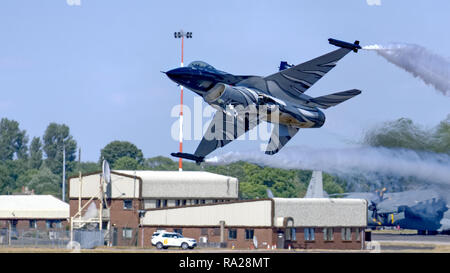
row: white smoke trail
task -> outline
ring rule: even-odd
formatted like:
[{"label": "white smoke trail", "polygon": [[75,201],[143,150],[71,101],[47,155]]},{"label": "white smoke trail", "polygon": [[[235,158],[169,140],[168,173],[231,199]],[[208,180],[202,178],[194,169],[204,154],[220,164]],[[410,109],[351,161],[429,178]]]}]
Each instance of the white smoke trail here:
[{"label": "white smoke trail", "polygon": [[293,147],[287,148],[272,156],[263,154],[259,151],[251,152],[231,152],[221,155],[206,159],[206,163],[217,165],[227,164],[239,161],[244,161],[256,164],[262,166],[267,166],[276,168],[291,169],[320,170],[333,174],[345,176],[354,174],[355,175],[366,172],[371,173],[382,173],[388,175],[394,175],[404,177],[415,177],[421,180],[448,186],[450,183],[450,156],[446,154],[426,153],[419,153],[413,150],[399,149],[392,149],[373,147],[346,148],[334,149],[323,149],[304,147]]},{"label": "white smoke trail", "polygon": [[97,218],[98,216],[98,210],[95,203],[93,201],[88,207],[87,211],[85,213],[82,217],[83,220],[88,220],[92,218]]},{"label": "white smoke trail", "polygon": [[437,90],[445,95],[450,96],[450,60],[441,56],[435,54],[423,47],[415,44],[395,43],[386,46],[380,45],[374,45],[364,46],[363,49],[370,50],[374,50],[388,61],[394,64],[421,79],[427,84],[431,85]]}]

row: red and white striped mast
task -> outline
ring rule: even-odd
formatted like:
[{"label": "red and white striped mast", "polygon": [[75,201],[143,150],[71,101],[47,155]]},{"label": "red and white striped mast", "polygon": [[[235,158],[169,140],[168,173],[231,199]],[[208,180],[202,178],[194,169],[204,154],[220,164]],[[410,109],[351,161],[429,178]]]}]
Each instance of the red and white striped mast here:
[{"label": "red and white striped mast", "polygon": [[[183,87],[184,86],[180,85],[181,92],[180,97],[180,108],[179,129],[179,152],[182,153],[183,133]],[[183,61],[184,55],[184,37],[188,38],[192,38],[192,32],[186,32],[186,33],[182,30],[174,33],[174,37],[177,38],[181,38],[181,67],[184,67],[184,59]],[[182,159],[180,156],[179,161],[179,171],[182,171]]]}]

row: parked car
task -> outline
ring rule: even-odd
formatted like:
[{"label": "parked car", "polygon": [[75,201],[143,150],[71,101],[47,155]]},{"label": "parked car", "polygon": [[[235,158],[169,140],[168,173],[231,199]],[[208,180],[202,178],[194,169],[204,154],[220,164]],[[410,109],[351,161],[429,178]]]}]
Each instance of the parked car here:
[{"label": "parked car", "polygon": [[196,240],[192,238],[189,238],[185,237],[178,233],[173,232],[161,231],[156,231],[152,236],[151,243],[154,247],[155,245],[157,249],[163,249],[170,247],[179,247],[183,249],[193,249],[197,244]]}]

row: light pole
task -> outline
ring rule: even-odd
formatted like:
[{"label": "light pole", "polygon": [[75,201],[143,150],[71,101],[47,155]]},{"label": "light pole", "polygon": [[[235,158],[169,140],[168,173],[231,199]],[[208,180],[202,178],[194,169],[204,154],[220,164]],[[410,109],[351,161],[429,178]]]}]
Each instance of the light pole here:
[{"label": "light pole", "polygon": [[[182,152],[183,132],[183,87],[184,86],[180,85],[181,92],[180,105],[180,114],[179,125],[180,123],[179,130],[179,149],[181,154]],[[182,30],[174,33],[174,38],[181,38],[181,67],[185,66],[184,65],[183,61],[184,53],[184,37],[188,38],[192,38],[192,32],[185,32]],[[180,156],[179,161],[179,171],[182,171],[182,159]]]},{"label": "light pole", "polygon": [[63,165],[62,182],[62,201],[65,202],[65,146],[63,142]]}]

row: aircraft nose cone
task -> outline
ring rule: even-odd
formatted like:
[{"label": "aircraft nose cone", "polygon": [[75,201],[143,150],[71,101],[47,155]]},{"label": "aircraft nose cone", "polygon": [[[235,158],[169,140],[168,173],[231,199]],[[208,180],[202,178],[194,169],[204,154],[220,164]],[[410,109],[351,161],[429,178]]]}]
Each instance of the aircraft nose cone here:
[{"label": "aircraft nose cone", "polygon": [[169,78],[173,80],[173,79],[177,77],[177,75],[179,76],[178,67],[177,69],[173,69],[166,72],[165,73]]},{"label": "aircraft nose cone", "polygon": [[187,72],[183,67],[179,67],[181,68],[177,68],[167,71],[166,74],[169,78],[175,81],[179,80],[181,77],[186,76]]}]

